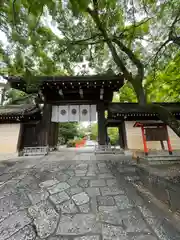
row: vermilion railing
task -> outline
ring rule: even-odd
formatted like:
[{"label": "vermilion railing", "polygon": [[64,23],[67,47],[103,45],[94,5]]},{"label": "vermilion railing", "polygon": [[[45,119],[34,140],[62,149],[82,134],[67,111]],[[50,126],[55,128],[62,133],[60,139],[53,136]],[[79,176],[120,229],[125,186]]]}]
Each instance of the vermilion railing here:
[{"label": "vermilion railing", "polygon": [[86,139],[81,139],[83,140],[79,140],[77,144],[76,142],[76,146],[75,144],[76,148],[83,147],[85,145],[86,141]]}]

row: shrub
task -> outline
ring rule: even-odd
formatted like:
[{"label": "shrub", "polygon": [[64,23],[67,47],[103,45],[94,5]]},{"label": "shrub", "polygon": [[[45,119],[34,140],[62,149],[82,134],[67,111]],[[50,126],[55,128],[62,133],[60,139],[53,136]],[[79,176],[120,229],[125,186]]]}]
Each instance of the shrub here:
[{"label": "shrub", "polygon": [[68,140],[67,145],[67,147],[75,147],[76,143],[75,140]]}]

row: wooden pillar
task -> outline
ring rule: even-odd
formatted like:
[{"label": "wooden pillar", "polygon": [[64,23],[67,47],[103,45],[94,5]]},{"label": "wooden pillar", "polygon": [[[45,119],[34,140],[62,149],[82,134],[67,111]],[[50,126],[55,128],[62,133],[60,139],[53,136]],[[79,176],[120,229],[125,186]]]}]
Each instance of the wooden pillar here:
[{"label": "wooden pillar", "polygon": [[41,120],[39,132],[39,146],[48,146],[49,142],[49,134],[51,123],[50,125],[51,121],[52,107],[50,104],[45,104],[47,103],[44,104],[43,113],[42,120]]},{"label": "wooden pillar", "polygon": [[146,156],[148,155],[148,151],[146,139],[144,128],[144,126],[141,127],[142,135],[143,142],[144,148],[144,152]]},{"label": "wooden pillar", "polygon": [[109,127],[105,126],[105,144],[109,145],[107,144],[109,143],[108,140],[108,128]]},{"label": "wooden pillar", "polygon": [[119,142],[120,148],[124,149],[123,137],[122,136],[121,126],[118,127],[119,138]]},{"label": "wooden pillar", "polygon": [[24,147],[24,125],[22,122],[20,125],[20,129],[18,139],[17,147],[18,155],[20,156]]},{"label": "wooden pillar", "polygon": [[54,146],[54,138],[53,140],[54,136],[54,123],[52,122],[50,122],[50,124],[48,136],[48,144],[50,148],[53,148]]},{"label": "wooden pillar", "polygon": [[172,155],[172,148],[170,138],[168,132],[167,126],[165,126],[165,127],[167,134],[167,142],[169,154]]},{"label": "wooden pillar", "polygon": [[127,137],[125,123],[123,120],[122,123],[120,125],[118,129],[119,129],[119,139],[120,147],[124,149],[127,149],[128,148],[127,143]]},{"label": "wooden pillar", "polygon": [[53,123],[55,124],[55,128],[54,141],[54,146],[57,147],[58,143],[59,129],[59,123]]},{"label": "wooden pillar", "polygon": [[58,125],[59,127],[58,123],[52,122],[50,122],[49,135],[48,139],[48,143],[49,147],[54,148],[57,146],[58,140]]},{"label": "wooden pillar", "polygon": [[98,141],[99,145],[105,145],[106,140],[105,125],[105,109],[104,102],[99,102],[97,106],[98,118]]},{"label": "wooden pillar", "polygon": [[162,150],[165,150],[164,142],[161,140],[160,142]]}]

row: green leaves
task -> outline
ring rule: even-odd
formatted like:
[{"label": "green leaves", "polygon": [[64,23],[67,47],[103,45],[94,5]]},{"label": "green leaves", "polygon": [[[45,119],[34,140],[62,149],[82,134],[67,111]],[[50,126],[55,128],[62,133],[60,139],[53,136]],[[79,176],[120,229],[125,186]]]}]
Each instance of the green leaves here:
[{"label": "green leaves", "polygon": [[58,133],[59,137],[64,139],[65,140],[65,144],[68,140],[73,139],[74,139],[75,136],[78,136],[78,123],[59,123],[59,131]]},{"label": "green leaves", "polygon": [[74,16],[78,16],[79,14],[87,11],[88,6],[91,1],[89,0],[70,0],[69,3],[70,1],[71,8],[73,12]]}]

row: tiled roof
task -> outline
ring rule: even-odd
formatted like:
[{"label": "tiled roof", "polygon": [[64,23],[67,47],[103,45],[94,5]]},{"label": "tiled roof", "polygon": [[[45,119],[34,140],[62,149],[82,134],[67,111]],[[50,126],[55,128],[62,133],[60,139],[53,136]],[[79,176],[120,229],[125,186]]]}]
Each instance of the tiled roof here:
[{"label": "tiled roof", "polygon": [[22,116],[27,115],[33,113],[35,112],[33,111],[38,111],[39,109],[35,106],[37,105],[29,104],[22,104],[20,105],[7,105],[0,107],[0,116],[15,116],[13,115],[18,116]]},{"label": "tiled roof", "polygon": [[[137,103],[111,103],[110,105],[109,103],[108,109],[112,114],[117,113],[122,115],[127,114],[135,114],[139,113],[146,114],[152,114],[154,113],[152,109],[150,107],[146,106],[142,106]],[[180,103],[156,103],[154,104],[158,104],[164,107],[171,112],[176,113],[180,113]]]}]

